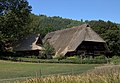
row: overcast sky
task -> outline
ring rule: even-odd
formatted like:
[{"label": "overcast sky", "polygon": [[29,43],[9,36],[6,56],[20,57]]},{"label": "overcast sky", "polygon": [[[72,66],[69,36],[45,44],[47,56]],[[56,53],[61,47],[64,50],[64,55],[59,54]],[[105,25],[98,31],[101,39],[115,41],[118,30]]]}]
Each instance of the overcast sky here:
[{"label": "overcast sky", "polygon": [[39,14],[43,14],[49,16],[60,16],[60,17],[72,19],[77,20],[82,20],[80,19],[87,20],[99,20],[99,19],[107,21],[109,20],[113,22],[120,23],[120,0],[28,0],[29,3],[32,7],[32,13],[39,15]]}]

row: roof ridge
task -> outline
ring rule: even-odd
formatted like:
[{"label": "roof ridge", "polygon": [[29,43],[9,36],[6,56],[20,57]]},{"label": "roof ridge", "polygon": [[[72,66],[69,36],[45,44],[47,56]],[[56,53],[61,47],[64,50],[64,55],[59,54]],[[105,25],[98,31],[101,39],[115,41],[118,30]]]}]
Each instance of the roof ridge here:
[{"label": "roof ridge", "polygon": [[52,33],[56,33],[68,30],[78,28],[88,27],[90,25],[86,24],[82,24],[82,25],[70,27],[71,28],[67,28],[55,31],[49,32]]}]

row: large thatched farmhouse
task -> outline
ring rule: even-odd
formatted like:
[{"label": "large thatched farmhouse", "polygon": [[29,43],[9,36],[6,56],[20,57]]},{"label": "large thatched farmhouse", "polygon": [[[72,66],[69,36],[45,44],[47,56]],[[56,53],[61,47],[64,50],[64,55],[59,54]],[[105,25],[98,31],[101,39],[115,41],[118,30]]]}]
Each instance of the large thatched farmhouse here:
[{"label": "large thatched farmhouse", "polygon": [[[55,55],[56,57],[60,56],[64,57],[68,56],[81,55],[97,55],[104,54],[110,50],[108,48],[105,41],[95,32],[88,26],[90,25],[84,24],[83,25],[70,28],[64,29],[65,30],[60,30],[48,33],[43,40],[43,43],[47,43],[46,42],[50,44],[55,50]],[[15,51],[18,53],[22,53],[24,55],[39,55],[40,51],[43,50],[42,43],[42,41],[39,35],[37,35],[31,34],[20,41],[18,42],[15,48]]]},{"label": "large thatched farmhouse", "polygon": [[79,55],[83,54],[84,55],[91,55],[104,54],[110,49],[108,49],[105,41],[95,32],[88,26],[90,25],[84,24],[83,25],[74,27],[73,28],[63,29],[65,30],[60,30],[48,33],[45,37],[43,41],[44,43],[47,42],[54,47],[56,53],[55,56],[66,56]]},{"label": "large thatched farmhouse", "polygon": [[41,44],[42,46],[42,41],[39,35],[38,35],[33,34],[29,35],[18,42],[17,43],[15,46],[14,50],[18,53],[22,54],[21,53],[23,54],[21,55],[39,55],[39,53],[42,49]]}]

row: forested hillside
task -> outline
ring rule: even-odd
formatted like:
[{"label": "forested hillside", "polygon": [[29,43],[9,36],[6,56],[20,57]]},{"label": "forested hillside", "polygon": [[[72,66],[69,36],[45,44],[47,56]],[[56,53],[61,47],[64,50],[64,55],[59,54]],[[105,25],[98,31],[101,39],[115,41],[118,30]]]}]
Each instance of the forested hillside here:
[{"label": "forested hillside", "polygon": [[[0,0],[0,50],[1,52],[6,51],[6,48],[12,47],[15,42],[20,39],[21,39],[27,35],[33,33],[42,35],[41,36],[41,38],[45,38],[43,37],[48,33],[52,31],[54,31],[67,28],[71,28],[71,27],[80,25],[86,23],[90,25],[98,34],[100,34],[102,38],[106,41],[109,47],[109,48],[113,55],[116,55],[120,56],[120,24],[117,24],[110,21],[105,22],[107,21],[100,20],[96,21],[97,20],[87,21],[88,20],[84,21],[81,18],[81,21],[74,20],[70,19],[63,18],[58,16],[50,17],[45,16],[47,15],[37,15],[31,14],[31,7],[26,0],[21,0],[19,3],[17,0],[15,1],[9,0],[11,1],[6,1],[2,0],[1,2]],[[12,51],[12,49],[9,50]]]},{"label": "forested hillside", "polygon": [[32,33],[35,32],[33,33],[41,34],[42,39],[48,32],[49,32],[58,30],[67,28],[71,28],[73,26],[77,26],[83,24],[84,22],[79,21],[70,19],[66,19],[58,16],[50,17],[45,16],[47,15],[38,15],[40,16],[32,14],[31,15],[31,19],[32,21],[29,27],[30,28]]}]

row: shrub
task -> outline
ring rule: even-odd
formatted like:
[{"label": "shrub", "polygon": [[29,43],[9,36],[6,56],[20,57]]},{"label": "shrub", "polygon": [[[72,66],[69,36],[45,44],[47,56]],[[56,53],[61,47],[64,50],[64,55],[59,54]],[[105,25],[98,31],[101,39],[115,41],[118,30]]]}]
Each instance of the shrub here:
[{"label": "shrub", "polygon": [[78,57],[76,56],[69,56],[71,57],[67,57],[67,59],[78,59]]},{"label": "shrub", "polygon": [[107,60],[100,59],[102,60],[96,59],[87,59],[89,58],[82,59],[78,58],[74,58],[60,59],[62,58],[58,59],[59,58],[55,59],[42,59],[34,58],[26,57],[28,58],[22,57],[18,57],[16,58],[13,57],[9,58],[9,60],[16,61],[28,62],[41,63],[67,63],[80,64],[102,64],[107,63]]},{"label": "shrub", "polygon": [[106,56],[104,55],[99,55],[101,56],[96,56],[95,59],[97,59],[101,60],[102,59],[106,59]]},{"label": "shrub", "polygon": [[40,53],[41,58],[44,58],[51,59],[52,57],[55,53],[54,48],[48,43],[44,43],[43,48],[44,46],[44,49],[42,53],[41,55]]},{"label": "shrub", "polygon": [[110,63],[115,64],[120,64],[120,57],[118,56],[114,56],[110,59]]}]

